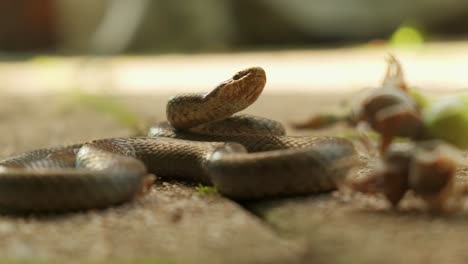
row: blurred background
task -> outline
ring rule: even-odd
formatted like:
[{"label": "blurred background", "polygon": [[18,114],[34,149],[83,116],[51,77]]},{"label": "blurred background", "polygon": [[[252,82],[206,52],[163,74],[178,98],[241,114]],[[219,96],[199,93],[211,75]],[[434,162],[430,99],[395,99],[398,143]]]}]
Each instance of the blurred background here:
[{"label": "blurred background", "polygon": [[[408,84],[424,90],[424,94],[466,91],[468,84],[468,0],[0,0],[0,158],[35,149],[112,137],[143,136],[154,123],[166,120],[165,105],[169,96],[184,92],[207,92],[242,68],[261,65],[267,73],[267,84],[259,100],[243,112],[275,119],[286,125],[290,134],[356,137],[356,133],[342,124],[319,131],[293,131],[291,124],[308,120],[318,113],[346,115],[356,95],[365,88],[379,86],[386,69],[385,57],[391,52],[401,61]],[[289,200],[250,206],[239,206],[222,201],[219,196],[202,197],[182,186],[157,180],[160,187],[146,200],[111,210],[46,217],[0,217],[0,263],[62,263],[61,258],[72,259],[72,263],[98,263],[93,261],[120,258],[148,263],[156,256],[175,261],[153,263],[189,263],[181,258],[199,263],[242,262],[251,256],[260,256],[250,263],[282,262],[282,251],[297,255],[301,263],[327,260],[372,259],[395,259],[395,252],[402,252],[401,259],[446,259],[462,259],[466,263],[465,235],[454,228],[465,228],[464,213],[446,219],[450,226],[445,229],[445,219],[419,213],[387,214],[379,204],[371,202],[342,210],[333,209],[349,203],[347,196],[331,203],[323,199]],[[377,235],[369,236],[367,227],[376,223]],[[434,255],[417,253],[440,248],[440,244],[447,244]],[[378,218],[373,219],[368,206],[376,205]],[[328,227],[317,233],[318,226],[329,222]],[[336,233],[348,228],[354,233]],[[362,243],[373,244],[362,251]],[[259,219],[264,218],[268,223],[264,226]],[[240,212],[247,208],[255,213]],[[418,220],[410,221],[413,214]]]},{"label": "blurred background", "polygon": [[123,53],[214,52],[238,50],[254,50],[313,47],[322,46],[336,46],[389,39],[396,30],[403,25],[413,27],[430,40],[461,39],[468,33],[468,2],[461,0],[416,0],[412,1],[398,0],[391,1],[379,0],[237,0],[202,0],[189,2],[180,0],[84,0],[80,1],[66,0],[24,0],[10,1],[2,0],[0,4],[0,48],[5,52],[31,52],[44,51],[65,54],[96,53]]},{"label": "blurred background", "polygon": [[204,90],[242,68],[253,65],[263,66],[270,75],[271,92],[303,92],[346,89],[353,90],[363,86],[376,85],[383,75],[385,54],[391,52],[401,59],[411,80],[417,85],[461,89],[468,80],[464,72],[465,41],[468,34],[468,1],[460,0],[392,0],[203,0],[193,1],[171,0],[18,0],[14,1],[0,0],[0,81],[0,90],[13,92],[63,89],[67,86],[80,86],[89,90],[105,89],[117,92],[143,92]]}]

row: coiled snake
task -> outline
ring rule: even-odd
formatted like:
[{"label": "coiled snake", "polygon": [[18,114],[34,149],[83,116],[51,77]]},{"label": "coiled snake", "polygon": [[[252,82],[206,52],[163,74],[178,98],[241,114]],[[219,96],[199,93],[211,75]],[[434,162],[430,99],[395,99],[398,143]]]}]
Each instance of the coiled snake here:
[{"label": "coiled snake", "polygon": [[170,99],[167,105],[167,121],[150,129],[149,137],[138,137],[103,139],[75,145],[37,150],[0,161],[0,209],[18,211],[49,211],[76,210],[105,207],[130,200],[143,190],[147,175],[153,173],[161,177],[179,177],[214,185],[222,195],[238,200],[313,193],[331,190],[336,187],[336,180],[344,176],[356,161],[357,155],[351,142],[345,139],[330,137],[297,137],[285,136],[285,130],[280,123],[260,117],[233,114],[246,108],[258,98],[266,83],[265,71],[257,66],[239,72],[207,94],[188,94],[176,96]]}]

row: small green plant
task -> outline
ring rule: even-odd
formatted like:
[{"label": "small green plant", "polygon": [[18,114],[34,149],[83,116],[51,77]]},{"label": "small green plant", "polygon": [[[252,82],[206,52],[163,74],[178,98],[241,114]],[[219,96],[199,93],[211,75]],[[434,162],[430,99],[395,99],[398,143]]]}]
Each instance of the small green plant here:
[{"label": "small green plant", "polygon": [[218,194],[218,190],[215,187],[211,186],[207,186],[200,184],[196,187],[196,191],[198,194],[205,195],[213,195]]}]

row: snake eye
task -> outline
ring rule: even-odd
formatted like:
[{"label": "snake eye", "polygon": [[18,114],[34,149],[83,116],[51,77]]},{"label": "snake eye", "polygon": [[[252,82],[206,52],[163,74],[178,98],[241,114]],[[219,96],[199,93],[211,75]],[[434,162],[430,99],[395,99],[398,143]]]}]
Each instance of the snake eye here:
[{"label": "snake eye", "polygon": [[245,76],[250,72],[247,71],[239,71],[239,72],[235,74],[232,78],[234,80],[238,80]]},{"label": "snake eye", "polygon": [[237,74],[233,76],[232,79],[235,81],[239,80],[241,78],[246,74],[239,72],[237,73],[235,73]]}]

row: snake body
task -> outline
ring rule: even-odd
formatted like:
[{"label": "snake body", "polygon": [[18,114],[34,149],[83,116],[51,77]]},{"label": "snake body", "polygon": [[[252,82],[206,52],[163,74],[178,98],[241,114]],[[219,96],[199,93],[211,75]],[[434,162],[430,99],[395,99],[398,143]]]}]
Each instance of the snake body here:
[{"label": "snake body", "polygon": [[12,211],[49,211],[78,210],[104,207],[129,201],[143,191],[148,174],[154,174],[161,177],[177,177],[214,185],[221,194],[236,200],[264,198],[289,195],[308,194],[336,189],[336,181],[344,176],[357,160],[357,154],[351,142],[345,139],[333,137],[296,137],[286,136],[284,127],[279,122],[259,117],[233,114],[249,106],[259,97],[266,83],[266,76],[263,68],[253,67],[239,72],[209,93],[180,95],[170,98],[166,109],[168,121],[151,128],[148,137],[115,138],[95,140],[87,143],[32,151],[0,161],[0,209]]}]

